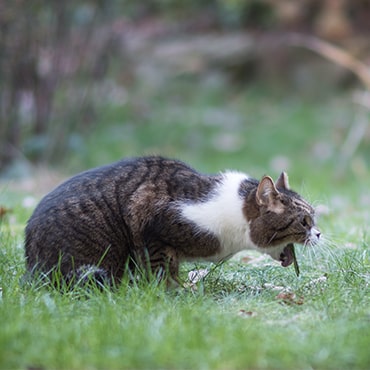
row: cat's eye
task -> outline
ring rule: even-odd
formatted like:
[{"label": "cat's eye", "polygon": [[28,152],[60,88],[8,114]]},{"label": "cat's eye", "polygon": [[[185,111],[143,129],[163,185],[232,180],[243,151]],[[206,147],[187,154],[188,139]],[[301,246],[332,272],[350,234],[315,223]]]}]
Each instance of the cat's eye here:
[{"label": "cat's eye", "polygon": [[309,227],[313,226],[312,225],[312,221],[311,217],[307,216],[303,217],[303,218],[301,222],[302,226],[306,228]]}]

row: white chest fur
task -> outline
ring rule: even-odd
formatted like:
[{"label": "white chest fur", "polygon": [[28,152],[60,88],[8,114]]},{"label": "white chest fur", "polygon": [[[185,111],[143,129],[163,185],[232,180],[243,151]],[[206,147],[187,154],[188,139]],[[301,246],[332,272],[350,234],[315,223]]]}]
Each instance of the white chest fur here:
[{"label": "white chest fur", "polygon": [[241,182],[249,177],[247,175],[239,172],[227,172],[223,174],[223,180],[215,190],[211,198],[204,202],[188,203],[182,203],[180,206],[181,213],[184,218],[196,224],[199,229],[213,234],[221,241],[221,253],[206,259],[212,261],[218,261],[222,259],[227,258],[244,249],[257,249],[250,239],[249,234],[249,226],[247,221],[242,212],[243,205],[243,201],[238,192]]}]

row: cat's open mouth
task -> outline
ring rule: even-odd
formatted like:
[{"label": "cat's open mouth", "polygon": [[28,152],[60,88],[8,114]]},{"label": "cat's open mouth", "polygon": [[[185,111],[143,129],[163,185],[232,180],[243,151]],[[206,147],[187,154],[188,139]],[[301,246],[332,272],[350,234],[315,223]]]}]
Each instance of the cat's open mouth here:
[{"label": "cat's open mouth", "polygon": [[282,267],[286,267],[294,263],[295,273],[296,271],[297,276],[299,276],[299,268],[295,253],[294,245],[293,243],[289,243],[283,250],[283,251],[280,255],[280,259]]},{"label": "cat's open mouth", "polygon": [[291,243],[289,243],[283,250],[283,252],[281,252],[280,257],[281,265],[284,267],[286,267],[292,264],[294,260],[294,245]]}]

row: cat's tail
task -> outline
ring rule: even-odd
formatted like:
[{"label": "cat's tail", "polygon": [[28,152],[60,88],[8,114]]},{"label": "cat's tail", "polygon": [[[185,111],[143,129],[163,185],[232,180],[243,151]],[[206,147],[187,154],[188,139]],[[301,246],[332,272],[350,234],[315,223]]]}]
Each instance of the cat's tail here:
[{"label": "cat's tail", "polygon": [[56,267],[53,268],[47,272],[43,272],[40,266],[35,265],[32,269],[29,269],[23,276],[20,281],[22,285],[32,285],[37,287],[50,286],[54,286],[57,290],[64,291],[69,291],[78,288],[96,288],[100,290],[113,286],[113,280],[108,272],[103,268],[93,265],[83,265],[67,273],[63,273],[60,268]]},{"label": "cat's tail", "polygon": [[67,276],[67,280],[71,286],[76,287],[86,287],[95,286],[100,289],[105,289],[103,288],[112,286],[112,280],[107,271],[100,267],[93,265],[82,265],[74,271],[71,271]]}]

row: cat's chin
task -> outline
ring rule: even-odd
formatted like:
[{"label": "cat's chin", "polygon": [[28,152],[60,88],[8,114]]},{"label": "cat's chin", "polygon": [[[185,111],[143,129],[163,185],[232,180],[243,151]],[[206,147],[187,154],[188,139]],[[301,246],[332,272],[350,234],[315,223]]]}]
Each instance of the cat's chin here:
[{"label": "cat's chin", "polygon": [[269,254],[274,260],[279,261],[281,262],[281,266],[286,267],[290,266],[294,261],[294,246],[291,242],[287,244],[274,247],[266,249],[260,251]]}]

